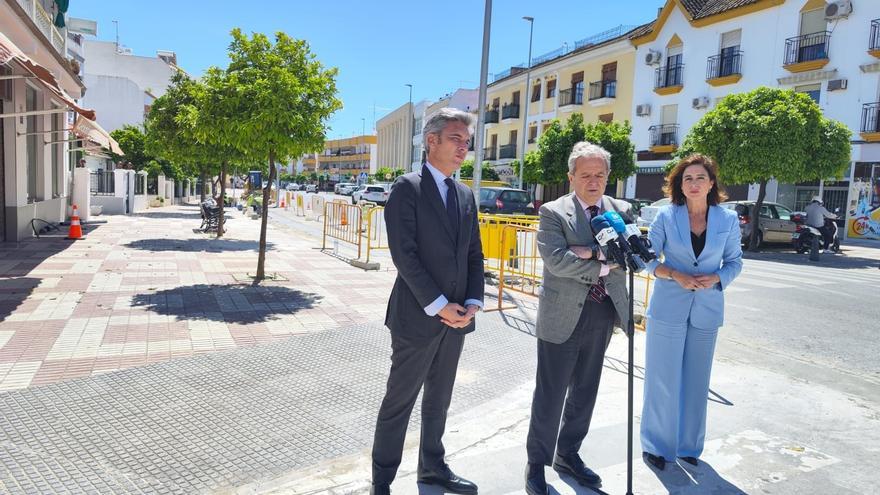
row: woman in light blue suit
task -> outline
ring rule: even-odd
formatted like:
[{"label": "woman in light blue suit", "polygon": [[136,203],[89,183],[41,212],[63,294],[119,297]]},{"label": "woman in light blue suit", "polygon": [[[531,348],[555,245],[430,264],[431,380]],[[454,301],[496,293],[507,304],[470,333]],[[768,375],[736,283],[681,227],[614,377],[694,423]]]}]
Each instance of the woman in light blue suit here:
[{"label": "woman in light blue suit", "polygon": [[649,237],[655,250],[664,260],[650,263],[649,269],[656,278],[654,291],[647,310],[647,334],[643,413],[641,421],[641,443],[645,460],[661,471],[667,461],[675,462],[676,457],[696,466],[703,449],[710,375],[717,332],[723,322],[724,291],[740,272],[742,267],[741,235],[737,213],[717,205],[726,197],[717,179],[717,166],[708,156],[691,155],[678,163],[667,177],[664,191],[673,203],[661,209],[650,228]]}]

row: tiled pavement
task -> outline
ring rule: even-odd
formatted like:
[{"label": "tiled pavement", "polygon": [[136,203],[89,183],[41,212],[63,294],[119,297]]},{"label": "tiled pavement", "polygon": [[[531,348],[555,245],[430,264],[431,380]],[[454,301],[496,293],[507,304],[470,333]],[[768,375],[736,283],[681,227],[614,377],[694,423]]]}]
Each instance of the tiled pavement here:
[{"label": "tiled pavement", "polygon": [[86,229],[86,238],[75,242],[56,237],[46,237],[15,244],[0,244],[0,391],[58,382],[203,353],[244,347],[297,335],[382,319],[394,271],[364,272],[319,251],[320,240],[270,225],[266,272],[283,278],[253,287],[246,277],[255,271],[259,223],[229,209],[226,238],[217,241],[212,235],[194,232],[201,222],[195,206],[170,206],[134,216],[103,216]]}]

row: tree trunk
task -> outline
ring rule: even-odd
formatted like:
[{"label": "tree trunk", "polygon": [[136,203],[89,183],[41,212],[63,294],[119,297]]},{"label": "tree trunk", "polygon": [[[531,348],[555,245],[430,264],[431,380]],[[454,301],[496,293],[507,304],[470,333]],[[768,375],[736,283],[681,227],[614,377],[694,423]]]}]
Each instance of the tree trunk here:
[{"label": "tree trunk", "polygon": [[757,200],[753,207],[750,220],[752,227],[751,233],[748,245],[748,251],[757,251],[758,247],[758,234],[760,230],[760,213],[766,194],[766,190],[767,180],[762,180],[759,184],[759,192]]},{"label": "tree trunk", "polygon": [[200,168],[200,179],[201,183],[200,196],[200,202],[204,202],[206,199],[206,188],[207,186],[206,181],[207,177],[206,176],[206,172],[204,168]]},{"label": "tree trunk", "polygon": [[227,163],[224,161],[221,166],[220,177],[220,201],[217,203],[220,207],[220,215],[218,225],[217,238],[221,238],[224,232],[225,216],[225,189],[226,177]]},{"label": "tree trunk", "polygon": [[269,155],[269,172],[267,181],[263,191],[263,202],[261,210],[261,225],[259,247],[257,271],[255,277],[255,283],[262,281],[265,277],[264,267],[265,263],[266,241],[269,201],[271,193],[271,186],[275,177],[274,154],[274,150],[270,148]]}]

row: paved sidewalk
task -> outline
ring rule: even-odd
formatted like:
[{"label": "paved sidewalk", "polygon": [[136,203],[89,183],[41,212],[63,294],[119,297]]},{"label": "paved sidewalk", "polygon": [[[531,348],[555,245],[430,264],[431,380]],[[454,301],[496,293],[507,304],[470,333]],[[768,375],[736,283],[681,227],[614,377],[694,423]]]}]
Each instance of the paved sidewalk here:
[{"label": "paved sidewalk", "polygon": [[219,241],[211,235],[193,232],[201,223],[197,206],[171,206],[132,216],[98,216],[88,229],[85,239],[73,242],[58,237],[34,239],[17,244],[0,244],[0,391],[46,384],[199,354],[244,347],[297,335],[382,319],[394,271],[366,273],[319,251],[320,242],[269,224],[266,271],[285,278],[253,287],[246,276],[255,273],[259,223],[229,208],[226,237]]}]

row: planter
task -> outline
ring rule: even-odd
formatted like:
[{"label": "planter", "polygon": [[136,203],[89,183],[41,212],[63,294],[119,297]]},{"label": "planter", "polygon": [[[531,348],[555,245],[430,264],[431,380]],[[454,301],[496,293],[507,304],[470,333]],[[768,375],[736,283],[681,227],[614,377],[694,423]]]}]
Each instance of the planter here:
[{"label": "planter", "polygon": [[162,207],[165,206],[165,202],[163,200],[155,199],[151,199],[149,202],[149,206],[154,208],[158,207]]}]

